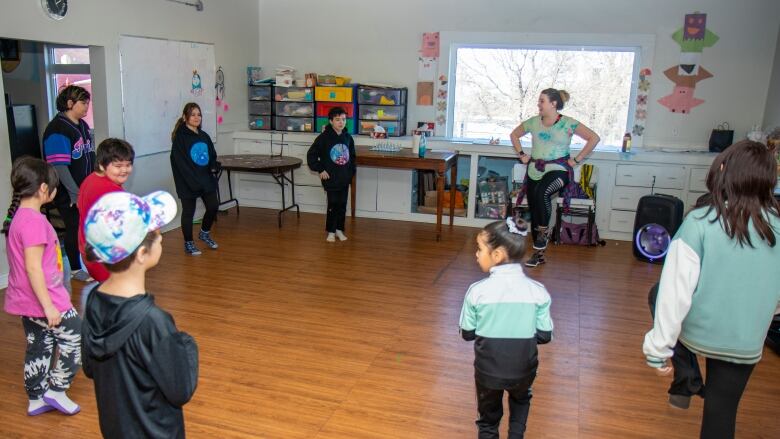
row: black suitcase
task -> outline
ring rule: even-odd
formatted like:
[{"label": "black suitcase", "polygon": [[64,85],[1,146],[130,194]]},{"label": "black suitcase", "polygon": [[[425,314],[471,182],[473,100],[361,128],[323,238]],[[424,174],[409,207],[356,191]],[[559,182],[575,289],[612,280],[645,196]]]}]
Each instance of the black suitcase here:
[{"label": "black suitcase", "polygon": [[670,243],[682,223],[684,207],[682,200],[673,196],[664,194],[644,195],[639,201],[636,213],[632,239],[633,243],[633,254],[640,260],[655,263],[663,263]]}]

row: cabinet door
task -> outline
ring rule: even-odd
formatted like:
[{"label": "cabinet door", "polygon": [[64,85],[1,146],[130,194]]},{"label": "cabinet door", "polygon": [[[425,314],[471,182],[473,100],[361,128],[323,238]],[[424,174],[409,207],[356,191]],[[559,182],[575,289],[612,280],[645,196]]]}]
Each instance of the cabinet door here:
[{"label": "cabinet door", "polygon": [[378,168],[358,167],[357,169],[356,188],[356,209],[362,211],[377,212],[377,194],[378,172]]},{"label": "cabinet door", "polygon": [[660,189],[652,190],[648,187],[640,187],[614,186],[612,193],[612,198],[611,207],[614,209],[628,210],[635,211],[637,207],[639,200],[642,196],[649,195],[653,192],[656,193],[661,193],[674,196],[682,199],[682,191],[669,189]]},{"label": "cabinet door", "polygon": [[633,231],[634,222],[636,213],[632,211],[612,210],[610,215],[609,230],[617,232],[632,233]]},{"label": "cabinet door", "polygon": [[378,169],[378,185],[376,201],[376,205],[377,211],[407,214],[411,213],[411,200],[412,186],[411,178],[412,172],[408,170],[384,169]]},{"label": "cabinet door", "polygon": [[706,178],[709,172],[709,168],[693,168],[691,170],[689,184],[689,190],[695,192],[707,192],[706,182]]}]

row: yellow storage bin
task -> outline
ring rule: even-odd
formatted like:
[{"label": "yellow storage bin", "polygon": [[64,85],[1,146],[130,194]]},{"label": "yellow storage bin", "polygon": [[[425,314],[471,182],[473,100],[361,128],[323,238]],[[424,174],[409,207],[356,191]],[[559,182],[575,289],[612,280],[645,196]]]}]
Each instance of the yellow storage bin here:
[{"label": "yellow storage bin", "polygon": [[315,89],[315,100],[322,102],[353,102],[354,98],[353,91],[354,91],[353,87],[318,86]]}]

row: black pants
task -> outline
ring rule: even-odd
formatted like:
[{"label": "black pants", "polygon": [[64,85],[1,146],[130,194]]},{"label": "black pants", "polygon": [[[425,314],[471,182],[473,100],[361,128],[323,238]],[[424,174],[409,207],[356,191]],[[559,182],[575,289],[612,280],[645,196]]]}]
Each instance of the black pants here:
[{"label": "black pants", "polygon": [[529,177],[527,181],[527,197],[529,209],[531,213],[532,227],[534,235],[534,239],[536,239],[536,230],[540,227],[548,227],[552,213],[552,200],[554,195],[566,186],[569,182],[568,172],[564,171],[552,171],[547,173],[539,180],[534,180]]},{"label": "black pants", "polygon": [[64,243],[66,252],[71,270],[75,271],[81,269],[80,260],[80,256],[78,248],[79,211],[75,205],[70,205],[70,200],[67,196],[62,198],[63,201],[55,198],[55,205],[63,221],[65,227],[64,238]]},{"label": "black pants", "polygon": [[[698,395],[704,398],[704,409],[700,437],[704,439],[730,439],[735,437],[735,428],[738,405],[755,364],[739,364],[710,358],[706,358],[707,380],[703,380],[696,355],[678,341],[674,348],[672,363],[674,370],[674,377],[668,393],[678,395],[689,396]],[[655,312],[655,305],[658,292],[658,283],[651,288],[648,299],[653,319]]]},{"label": "black pants", "polygon": [[498,431],[503,412],[503,395],[505,390],[509,395],[509,407],[510,411],[509,428],[509,439],[523,439],[532,396],[531,386],[535,378],[535,373],[510,386],[500,389],[488,387],[481,383],[479,379],[475,379],[476,387],[479,418],[476,422],[479,431],[478,435],[479,439],[496,439],[500,437]]},{"label": "black pants", "polygon": [[[190,199],[181,198],[182,206],[181,225],[184,238],[185,241],[193,241],[193,220],[196,207],[196,202],[197,198],[188,198]],[[219,206],[217,192],[216,191],[204,194],[201,198],[205,204],[206,211],[202,220],[201,229],[205,231],[210,231],[216,216]]]},{"label": "black pants", "polygon": [[[25,389],[30,400],[39,398],[49,389],[56,391],[64,391],[68,389],[77,372],[80,367],[81,333],[82,320],[73,308],[62,314],[61,323],[56,327],[49,329],[45,318],[21,317],[22,323],[27,340],[24,373]],[[59,349],[59,357],[51,370],[52,358],[55,354],[55,348]]]},{"label": "black pants", "polygon": [[327,198],[326,232],[335,233],[336,229],[343,231],[345,226],[345,219],[349,189],[348,187],[341,190],[326,190]]}]

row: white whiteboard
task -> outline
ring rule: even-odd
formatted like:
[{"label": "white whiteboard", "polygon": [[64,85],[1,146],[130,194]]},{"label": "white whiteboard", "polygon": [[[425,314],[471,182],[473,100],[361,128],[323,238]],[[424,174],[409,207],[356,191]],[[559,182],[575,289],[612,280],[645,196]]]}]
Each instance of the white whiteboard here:
[{"label": "white whiteboard", "polygon": [[125,139],[133,145],[137,157],[169,151],[171,147],[171,132],[186,103],[195,102],[202,108],[202,129],[208,133],[216,144],[215,60],[214,45],[208,44],[128,36],[121,36],[119,44],[124,131]]}]

